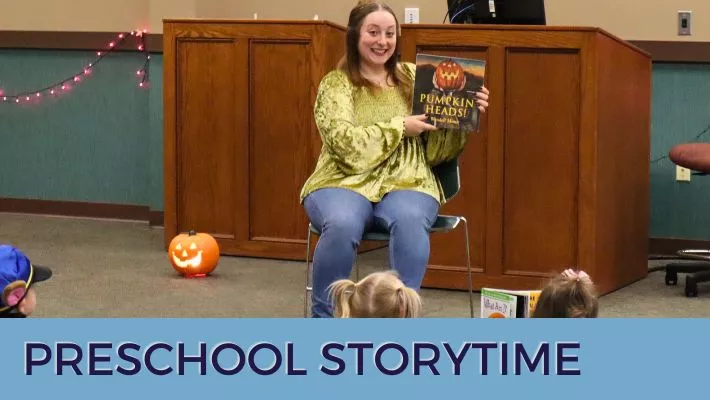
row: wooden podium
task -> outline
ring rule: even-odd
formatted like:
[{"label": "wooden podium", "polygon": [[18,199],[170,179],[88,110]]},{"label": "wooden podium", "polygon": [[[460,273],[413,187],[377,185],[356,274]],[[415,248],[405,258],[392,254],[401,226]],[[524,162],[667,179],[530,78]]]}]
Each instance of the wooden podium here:
[{"label": "wooden podium", "polygon": [[[486,86],[491,90],[491,105],[478,134],[473,134],[461,159],[463,191],[441,212],[467,216],[470,228],[475,287],[536,288],[552,274],[576,265],[591,274],[604,294],[647,275],[651,61],[649,55],[597,28],[449,25],[403,25],[402,59],[413,62],[417,52],[480,58],[487,60]],[[297,194],[314,167],[321,145],[312,117],[318,83],[344,53],[344,29],[331,23],[315,21],[259,21],[165,20],[164,27],[165,203],[165,245],[176,233],[190,229],[210,233],[218,239],[223,254],[298,260],[304,259],[307,220]],[[433,236],[431,257],[424,287],[464,289],[467,285],[462,231]]]},{"label": "wooden podium", "polygon": [[212,234],[218,240],[222,254],[304,260],[307,219],[298,197],[301,187],[314,168],[321,144],[313,116],[313,106],[320,80],[337,62],[344,52],[344,29],[328,22],[310,21],[260,21],[164,20],[164,140],[165,240],[166,246],[176,233],[193,230]]},{"label": "wooden podium", "polygon": [[[650,55],[596,28],[460,25],[406,25],[402,31],[402,56],[405,61],[413,61],[417,52],[479,58],[487,60],[486,85],[491,91],[489,114],[483,119],[480,133],[472,136],[461,159],[462,191],[442,212],[467,216],[471,230],[470,240],[475,287],[536,288],[550,276],[569,266],[578,266],[593,277],[603,294],[646,276],[648,244],[651,62]],[[423,284],[428,287],[466,289],[464,235],[459,232],[432,237],[431,264]]]}]

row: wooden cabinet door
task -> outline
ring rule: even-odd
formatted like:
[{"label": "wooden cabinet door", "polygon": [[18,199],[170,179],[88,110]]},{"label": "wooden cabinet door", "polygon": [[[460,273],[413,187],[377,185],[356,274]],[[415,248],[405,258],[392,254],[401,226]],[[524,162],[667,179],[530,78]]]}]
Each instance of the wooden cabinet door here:
[{"label": "wooden cabinet door", "polygon": [[309,77],[322,76],[319,65],[324,57],[314,50],[313,27],[304,25],[285,25],[281,28],[251,24],[216,26],[210,28],[187,26],[168,30],[167,35],[174,35],[172,46],[166,50],[166,117],[175,121],[166,121],[166,236],[192,230],[211,234],[217,239],[223,254],[260,257],[302,259],[305,255],[307,219],[299,200],[300,188],[314,168],[314,128],[312,107],[318,81]]},{"label": "wooden cabinet door", "polygon": [[240,218],[240,204],[244,197],[243,186],[248,179],[246,115],[246,72],[238,67],[245,64],[244,43],[232,38],[177,38],[175,46],[176,77],[175,100],[175,139],[174,148],[176,229],[178,233],[192,230],[208,233],[218,239],[220,246],[231,247],[239,242],[242,222]]}]

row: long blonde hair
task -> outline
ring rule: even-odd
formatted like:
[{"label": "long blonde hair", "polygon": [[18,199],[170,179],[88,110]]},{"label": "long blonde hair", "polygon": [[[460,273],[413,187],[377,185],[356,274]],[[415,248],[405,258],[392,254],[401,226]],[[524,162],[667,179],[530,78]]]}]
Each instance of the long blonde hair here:
[{"label": "long blonde hair", "polygon": [[562,273],[550,280],[543,289],[539,297],[533,314],[533,318],[596,318],[598,315],[598,300],[596,288],[590,277],[583,271],[575,271],[571,269],[567,269]]},{"label": "long blonde hair", "polygon": [[329,292],[334,304],[335,316],[341,318],[415,318],[419,316],[421,309],[421,299],[418,293],[404,284],[393,271],[372,273],[356,283],[348,279],[339,280],[329,285]]},{"label": "long blonde hair", "polygon": [[396,41],[394,54],[390,58],[385,64],[385,68],[388,73],[388,78],[392,80],[399,89],[402,96],[406,99],[410,99],[413,88],[413,81],[409,75],[399,65],[398,60],[400,53],[400,25],[395,13],[390,6],[383,2],[374,0],[360,0],[356,6],[351,10],[348,21],[346,37],[346,54],[340,61],[338,65],[339,69],[343,70],[355,87],[366,87],[371,90],[377,91],[377,85],[362,76],[360,72],[360,57],[358,46],[360,39],[360,32],[364,19],[371,13],[382,10],[386,11],[394,17],[396,25]]}]

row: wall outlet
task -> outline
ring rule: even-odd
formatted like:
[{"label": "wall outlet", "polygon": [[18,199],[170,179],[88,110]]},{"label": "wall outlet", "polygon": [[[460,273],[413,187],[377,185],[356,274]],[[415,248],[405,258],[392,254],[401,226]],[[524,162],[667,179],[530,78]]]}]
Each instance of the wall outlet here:
[{"label": "wall outlet", "polygon": [[692,11],[678,11],[678,36],[691,36],[691,19]]},{"label": "wall outlet", "polygon": [[419,8],[405,8],[404,13],[404,23],[411,24],[415,24],[419,23]]},{"label": "wall outlet", "polygon": [[691,170],[680,166],[676,166],[676,181],[680,181],[689,182],[691,181]]}]

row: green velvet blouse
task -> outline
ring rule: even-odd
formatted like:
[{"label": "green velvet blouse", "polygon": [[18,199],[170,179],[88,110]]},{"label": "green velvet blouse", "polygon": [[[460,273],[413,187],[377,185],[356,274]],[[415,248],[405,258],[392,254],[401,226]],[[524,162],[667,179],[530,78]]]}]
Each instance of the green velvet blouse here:
[{"label": "green velvet blouse", "polygon": [[[342,70],[333,70],[324,77],[319,86],[314,113],[316,122],[323,144],[315,170],[305,183],[300,196],[301,201],[309,194],[321,188],[345,188],[356,192],[373,202],[378,202],[389,192],[399,190],[411,190],[429,194],[440,202],[444,202],[441,186],[430,167],[454,158],[461,153],[467,138],[466,132],[440,130],[428,132],[416,137],[405,137],[404,117],[410,115],[410,101],[404,99],[397,87],[385,88],[375,93],[365,88],[355,88]],[[414,79],[415,67],[412,63],[401,63],[402,68]]]}]

